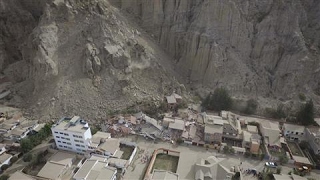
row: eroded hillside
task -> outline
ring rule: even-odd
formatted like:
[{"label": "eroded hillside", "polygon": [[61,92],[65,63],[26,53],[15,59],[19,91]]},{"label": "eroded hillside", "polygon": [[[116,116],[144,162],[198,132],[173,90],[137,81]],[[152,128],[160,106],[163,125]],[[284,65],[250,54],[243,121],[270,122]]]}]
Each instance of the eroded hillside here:
[{"label": "eroded hillside", "polygon": [[170,93],[174,90],[180,92],[185,89],[174,78],[175,74],[170,65],[170,58],[163,53],[152,41],[137,29],[130,25],[122,15],[106,1],[100,0],[80,1],[76,0],[62,1],[49,1],[35,0],[26,5],[23,1],[17,0],[11,1],[1,0],[1,17],[0,21],[1,39],[1,61],[3,72],[14,84],[11,88],[15,96],[23,97],[21,101],[12,98],[13,104],[24,107],[29,111],[29,115],[44,120],[77,114],[86,118],[95,119],[103,118],[109,110],[121,109],[133,104],[137,104],[144,100],[150,102],[162,99],[164,94]]},{"label": "eroded hillside", "polygon": [[320,90],[319,80],[320,76],[319,52],[320,44],[320,0],[298,0],[294,1],[280,0],[156,0],[152,1],[142,0],[110,0],[114,5],[140,20],[140,25],[155,37],[159,44],[174,58],[179,70],[184,76],[189,77],[194,88],[225,86],[235,95],[250,97],[280,98],[285,100],[297,99],[299,93],[305,93],[314,99],[319,100]]}]

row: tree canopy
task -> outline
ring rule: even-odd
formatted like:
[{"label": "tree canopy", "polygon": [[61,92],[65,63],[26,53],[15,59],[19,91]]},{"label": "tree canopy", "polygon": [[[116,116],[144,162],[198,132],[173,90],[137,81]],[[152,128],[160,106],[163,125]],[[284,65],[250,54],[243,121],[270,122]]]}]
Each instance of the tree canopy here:
[{"label": "tree canopy", "polygon": [[258,106],[258,102],[257,101],[253,99],[249,99],[247,102],[246,109],[245,108],[244,113],[249,114],[254,114],[256,111]]},{"label": "tree canopy", "polygon": [[42,129],[40,129],[38,133],[34,135],[28,137],[21,140],[20,145],[21,147],[21,151],[24,153],[26,153],[30,151],[36,146],[40,144],[41,144],[41,142],[51,135],[51,126],[50,124],[46,124]]},{"label": "tree canopy", "polygon": [[232,99],[227,90],[223,88],[216,88],[213,94],[210,93],[203,102],[202,105],[204,107],[210,110],[220,111],[223,110],[230,110],[232,106]]},{"label": "tree canopy", "polygon": [[314,121],[314,107],[313,102],[312,100],[308,100],[310,101],[306,101],[308,102],[302,106],[301,107],[297,115],[297,119],[299,123],[300,122],[303,125],[309,125],[313,123]]}]

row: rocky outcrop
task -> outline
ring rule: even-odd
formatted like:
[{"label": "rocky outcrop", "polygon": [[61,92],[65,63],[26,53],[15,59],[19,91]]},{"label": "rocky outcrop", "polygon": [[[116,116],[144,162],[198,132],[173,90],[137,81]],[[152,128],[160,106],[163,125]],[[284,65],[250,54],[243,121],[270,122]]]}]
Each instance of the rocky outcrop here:
[{"label": "rocky outcrop", "polygon": [[[5,25],[0,27],[2,33],[0,37],[0,63],[3,73],[15,83],[11,90],[15,96],[20,96],[25,100],[21,104],[33,117],[44,120],[77,114],[89,119],[100,119],[106,116],[108,111],[118,110],[145,101],[155,103],[174,90],[181,90],[181,86],[174,78],[174,70],[162,55],[163,53],[154,42],[140,34],[139,30],[128,23],[122,15],[105,0],[92,0],[86,1],[70,0],[62,1],[58,0],[50,1],[42,1],[38,6],[34,7],[35,0],[29,3],[21,0],[6,1],[0,0],[0,8],[2,8],[0,15],[0,24]],[[14,42],[12,48],[8,42]],[[12,32],[8,29],[12,28]]]},{"label": "rocky outcrop", "polygon": [[320,2],[316,0],[299,0],[295,1],[275,0],[158,0],[151,1],[143,0],[119,0],[109,0],[116,6],[140,20],[140,25],[150,33],[158,42],[175,60],[177,70],[191,81],[196,88],[202,86],[213,88],[220,86],[225,86],[235,95],[260,96],[269,97],[296,98],[299,91],[305,93],[319,99],[319,79],[320,75],[319,52],[319,42],[320,32],[318,31],[320,19]]}]

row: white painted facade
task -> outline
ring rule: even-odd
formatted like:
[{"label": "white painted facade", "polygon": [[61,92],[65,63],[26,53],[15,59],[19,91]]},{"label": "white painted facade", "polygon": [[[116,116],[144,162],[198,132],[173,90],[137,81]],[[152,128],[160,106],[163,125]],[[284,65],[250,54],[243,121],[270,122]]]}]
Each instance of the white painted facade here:
[{"label": "white painted facade", "polygon": [[84,154],[88,149],[88,146],[92,137],[91,131],[89,126],[88,125],[85,121],[81,120],[79,116],[74,116],[72,119],[68,118],[64,118],[62,119],[55,125],[51,128],[52,132],[52,136],[53,134],[58,149],[76,152],[76,153],[80,154]]}]

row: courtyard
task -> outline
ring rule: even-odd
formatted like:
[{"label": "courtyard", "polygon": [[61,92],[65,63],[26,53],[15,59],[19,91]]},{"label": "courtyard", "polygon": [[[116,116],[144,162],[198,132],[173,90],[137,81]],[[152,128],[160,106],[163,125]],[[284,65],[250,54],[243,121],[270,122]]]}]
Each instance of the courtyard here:
[{"label": "courtyard", "polygon": [[154,165],[151,172],[153,172],[154,169],[160,170],[164,170],[168,171],[173,172],[175,173],[177,169],[179,158],[180,157],[174,156],[173,156],[165,154],[158,154],[156,157],[154,164]]},{"label": "courtyard", "polygon": [[121,159],[129,160],[129,159],[131,155],[134,150],[134,147],[133,146],[123,145],[125,144],[120,144],[120,150],[124,152],[123,153],[121,157]]},{"label": "courtyard", "polygon": [[298,156],[303,156],[303,154],[300,149],[298,145],[294,142],[290,141],[287,141],[287,144],[293,155]]}]

